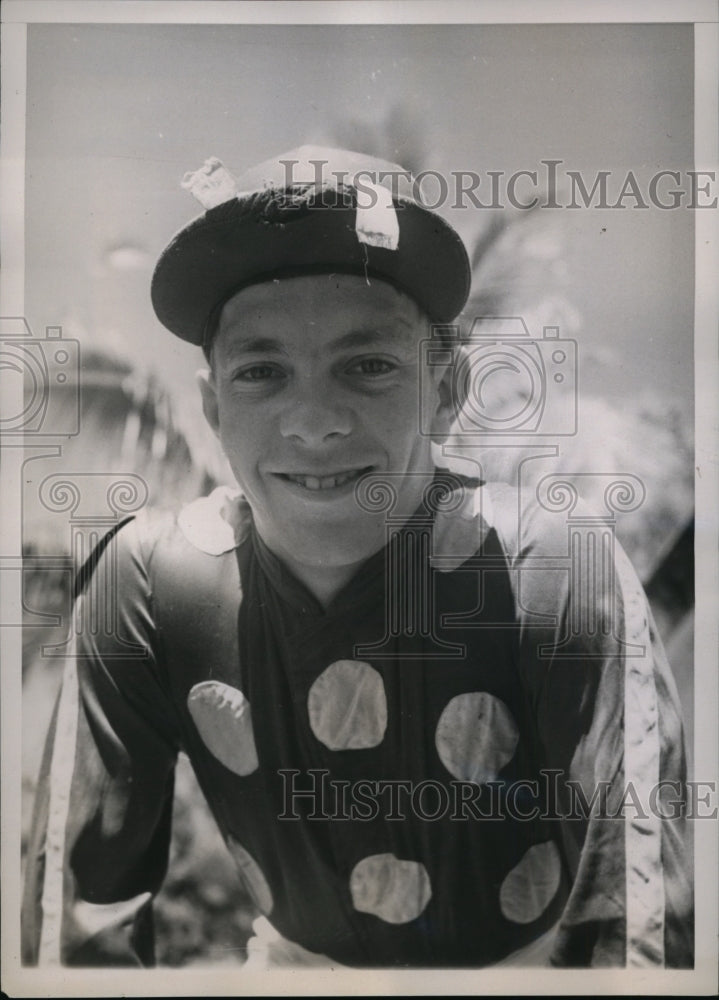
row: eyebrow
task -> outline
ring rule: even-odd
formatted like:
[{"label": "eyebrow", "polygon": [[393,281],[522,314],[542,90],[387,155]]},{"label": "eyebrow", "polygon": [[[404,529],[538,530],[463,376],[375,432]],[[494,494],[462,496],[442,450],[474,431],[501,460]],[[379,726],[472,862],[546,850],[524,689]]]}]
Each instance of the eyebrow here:
[{"label": "eyebrow", "polygon": [[284,349],[282,345],[279,341],[272,338],[264,337],[250,337],[233,340],[228,347],[233,352],[260,353],[284,353]]},{"label": "eyebrow", "polygon": [[[405,330],[399,331],[399,336],[394,335],[393,329],[377,329],[373,327],[365,329],[359,329],[343,335],[327,345],[329,350],[337,350],[381,344],[388,339],[406,341]],[[286,349],[282,342],[270,337],[248,337],[236,339],[232,343],[230,349],[233,353],[267,353],[282,354],[286,353]],[[416,334],[414,326],[402,317],[397,317],[397,321],[405,328],[407,333]]]},{"label": "eyebrow", "polygon": [[340,349],[380,344],[389,339],[403,341],[410,338],[404,336],[406,332],[416,335],[415,328],[402,317],[397,317],[397,321],[402,324],[405,330],[397,331],[393,328],[385,329],[368,328],[352,331],[331,342],[330,347]]}]

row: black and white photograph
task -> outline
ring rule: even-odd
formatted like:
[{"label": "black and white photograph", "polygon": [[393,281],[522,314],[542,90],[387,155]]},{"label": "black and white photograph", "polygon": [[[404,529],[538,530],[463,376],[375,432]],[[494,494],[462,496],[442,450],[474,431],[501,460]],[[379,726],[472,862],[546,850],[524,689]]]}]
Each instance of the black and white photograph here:
[{"label": "black and white photograph", "polygon": [[714,995],[717,989],[718,639],[717,324],[719,320],[718,13],[716,2],[526,3],[151,2],[7,0],[2,12],[2,289],[0,354],[2,474],[2,988],[9,996],[543,994]]}]

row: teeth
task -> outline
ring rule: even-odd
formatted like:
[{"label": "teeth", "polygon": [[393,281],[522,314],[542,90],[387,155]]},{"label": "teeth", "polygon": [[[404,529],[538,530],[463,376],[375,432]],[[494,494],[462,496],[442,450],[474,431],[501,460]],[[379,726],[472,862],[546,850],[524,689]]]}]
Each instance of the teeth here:
[{"label": "teeth", "polygon": [[338,487],[351,480],[356,478],[361,474],[362,470],[356,470],[334,476],[320,477],[288,474],[287,478],[291,481],[300,485],[312,491],[326,490]]}]

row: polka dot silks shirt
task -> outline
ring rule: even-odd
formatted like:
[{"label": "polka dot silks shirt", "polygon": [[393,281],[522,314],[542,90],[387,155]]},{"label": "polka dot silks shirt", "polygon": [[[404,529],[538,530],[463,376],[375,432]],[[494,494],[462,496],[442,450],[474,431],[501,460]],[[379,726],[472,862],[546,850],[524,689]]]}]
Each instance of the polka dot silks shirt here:
[{"label": "polka dot silks shirt", "polygon": [[[28,961],[149,965],[152,961],[151,901],[163,878],[169,841],[173,768],[178,750],[187,752],[244,884],[259,913],[287,940],[347,966],[460,967],[524,961],[581,964],[682,964],[692,952],[686,920],[691,891],[681,823],[622,811],[628,785],[645,798],[653,780],[682,776],[681,734],[673,685],[640,585],[619,546],[613,547],[598,586],[595,563],[577,579],[565,523],[530,503],[517,521],[518,495],[508,487],[465,486],[450,514],[419,511],[324,609],[262,543],[243,498],[223,488],[184,509],[178,518],[143,515],[120,529],[99,558],[78,605],[112,626],[78,629],[48,747],[28,863],[25,921]],[[586,808],[597,786],[605,797],[603,815]]]}]

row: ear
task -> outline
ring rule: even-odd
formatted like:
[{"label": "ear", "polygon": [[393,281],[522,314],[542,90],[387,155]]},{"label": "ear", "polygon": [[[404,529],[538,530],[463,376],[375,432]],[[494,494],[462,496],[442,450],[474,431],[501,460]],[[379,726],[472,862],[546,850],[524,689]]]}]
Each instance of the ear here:
[{"label": "ear", "polygon": [[454,384],[455,364],[448,364],[447,366],[436,370],[436,409],[433,416],[430,429],[433,437],[440,443],[447,439],[450,433],[453,422],[456,415],[456,406]]},{"label": "ear", "polygon": [[206,419],[215,434],[219,439],[219,409],[217,391],[213,373],[207,368],[199,370],[196,374],[196,378],[202,397],[203,412]]}]

